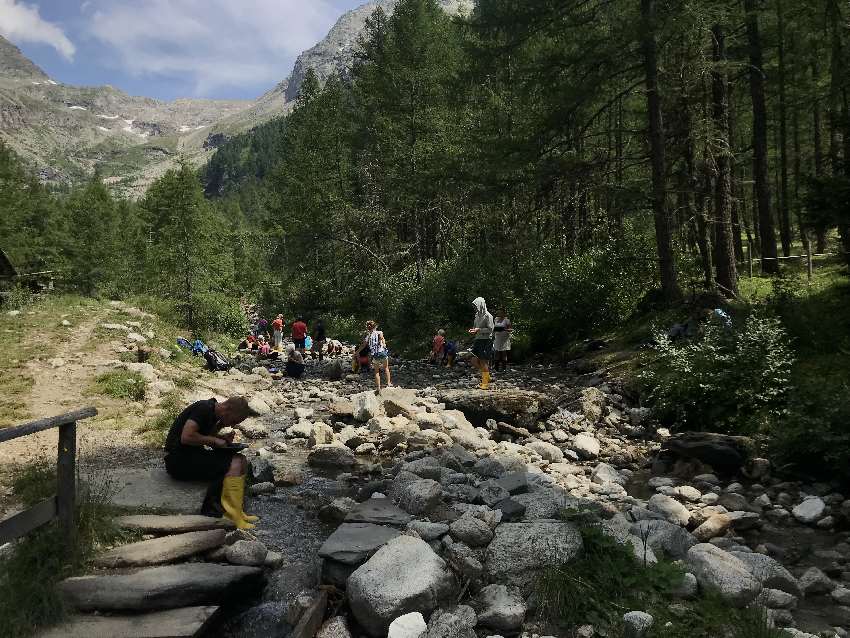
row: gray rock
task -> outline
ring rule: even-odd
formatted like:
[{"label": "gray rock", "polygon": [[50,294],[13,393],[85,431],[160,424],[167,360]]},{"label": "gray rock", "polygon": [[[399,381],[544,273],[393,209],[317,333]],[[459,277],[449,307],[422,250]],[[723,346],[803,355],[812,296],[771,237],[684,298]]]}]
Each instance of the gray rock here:
[{"label": "gray rock", "polygon": [[478,492],[478,501],[483,504],[492,507],[498,503],[510,497],[510,493],[504,488],[496,482],[488,482],[481,485]]},{"label": "gray rock", "polygon": [[148,534],[167,535],[216,529],[232,530],[236,526],[227,518],[216,518],[197,515],[134,515],[115,518],[116,525],[121,528],[135,530]]},{"label": "gray rock", "polygon": [[268,551],[265,545],[258,541],[239,540],[233,544],[228,546],[225,554],[227,561],[234,565],[251,566],[260,566],[264,565]]},{"label": "gray rock", "polygon": [[798,598],[802,594],[800,586],[797,580],[787,569],[774,559],[768,556],[758,553],[737,552],[733,550],[732,554],[746,565],[753,576],[766,588],[782,590]]},{"label": "gray rock", "polygon": [[103,568],[140,567],[164,564],[179,561],[224,545],[226,533],[224,529],[213,530],[192,532],[137,542],[115,548],[104,553],[95,558],[94,565]]},{"label": "gray rock", "polygon": [[515,495],[524,493],[528,491],[528,473],[524,470],[510,472],[496,479],[495,483],[506,490],[511,495]]},{"label": "gray rock", "polygon": [[367,391],[352,396],[351,400],[353,404],[353,415],[355,420],[364,423],[375,417],[380,415],[382,412],[381,404],[373,392]]},{"label": "gray rock", "polygon": [[477,620],[475,612],[470,606],[460,605],[451,609],[438,609],[429,620],[428,625],[427,638],[477,638],[474,630]]},{"label": "gray rock", "polygon": [[694,530],[693,535],[699,542],[708,542],[710,539],[724,535],[730,527],[732,522],[731,518],[727,514],[719,513],[711,516]]},{"label": "gray rock", "polygon": [[596,458],[599,456],[600,448],[600,443],[596,438],[588,434],[580,433],[574,437],[572,447],[582,460],[591,460]]},{"label": "gray rock", "polygon": [[807,595],[825,594],[830,592],[835,589],[837,585],[822,571],[816,567],[810,567],[799,580],[800,589]]},{"label": "gray rock", "polygon": [[422,540],[429,542],[436,540],[443,536],[449,532],[449,525],[442,523],[435,523],[423,521],[411,521],[407,526],[407,528],[417,533]]},{"label": "gray rock", "polygon": [[479,626],[492,630],[513,634],[521,629],[527,610],[526,603],[519,590],[502,585],[494,584],[483,588],[475,597],[473,601],[473,606],[477,613]]},{"label": "gray rock", "polygon": [[424,638],[427,631],[427,625],[421,613],[417,612],[412,612],[403,615],[393,620],[389,627],[387,638]]},{"label": "gray rock", "polygon": [[335,499],[320,509],[318,513],[319,519],[325,522],[338,525],[343,522],[350,512],[357,506],[357,502],[353,499],[348,497],[344,497]]},{"label": "gray rock", "polygon": [[453,539],[464,543],[471,547],[480,547],[489,544],[493,538],[494,534],[490,527],[483,521],[470,515],[464,515],[450,525],[450,533]]},{"label": "gray rock", "polygon": [[486,572],[490,580],[527,588],[534,580],[541,569],[555,565],[565,564],[574,558],[581,550],[583,546],[581,535],[573,525],[565,522],[546,521],[523,523],[504,523],[497,527],[495,537],[486,549],[485,566]]},{"label": "gray rock", "polygon": [[525,507],[524,521],[529,521],[558,518],[560,511],[574,506],[578,503],[578,499],[561,490],[551,489],[540,489],[530,493],[521,494],[511,497],[514,501]]},{"label": "gray rock", "polygon": [[353,453],[348,447],[341,445],[319,445],[314,448],[308,456],[308,464],[312,466],[336,468],[353,466],[355,462],[355,458]]},{"label": "gray rock", "polygon": [[345,616],[336,616],[324,622],[316,635],[316,638],[350,638],[351,636]]},{"label": "gray rock", "polygon": [[668,496],[660,494],[655,494],[649,500],[648,505],[648,509],[662,515],[668,522],[682,526],[686,526],[690,520],[690,512],[686,507],[676,500]]},{"label": "gray rock", "polygon": [[399,536],[400,532],[393,528],[366,523],[344,523],[336,529],[320,548],[318,553],[320,557],[333,560],[350,565],[360,565],[389,541]]},{"label": "gray rock", "polygon": [[744,607],[754,600],[761,590],[761,584],[753,577],[745,563],[729,553],[713,545],[707,544],[697,544],[688,551],[686,561],[689,569],[696,577],[702,587],[716,590],[725,599],[737,607]]},{"label": "gray rock", "polygon": [[439,505],[442,494],[442,489],[439,483],[431,479],[422,479],[405,484],[400,490],[398,496],[398,502],[401,508],[411,514],[418,515],[432,510]]},{"label": "gray rock", "polygon": [[536,440],[525,444],[525,447],[541,456],[545,460],[554,463],[558,463],[564,460],[563,452],[556,445],[542,441]]},{"label": "gray rock", "polygon": [[654,618],[649,614],[639,611],[627,612],[623,617],[624,629],[624,634],[625,638],[644,638],[654,622]]},{"label": "gray rock", "polygon": [[756,600],[757,604],[769,609],[795,609],[798,601],[797,597],[784,591],[768,588],[764,588]]},{"label": "gray rock", "polygon": [[347,596],[353,613],[366,632],[375,637],[386,635],[391,622],[402,615],[414,611],[428,615],[443,602],[451,598],[457,590],[457,583],[445,563],[424,541],[407,536],[399,536],[385,545],[352,574],[348,581]]},{"label": "gray rock", "polygon": [[620,474],[614,467],[606,463],[599,463],[594,469],[591,476],[591,482],[602,485],[612,483],[620,485],[625,485],[626,481],[625,477]]},{"label": "gray rock", "polygon": [[453,390],[441,393],[437,398],[451,410],[461,410],[475,425],[484,426],[488,419],[506,422],[516,426],[530,428],[540,421],[546,421],[557,409],[557,405],[548,397],[539,393],[521,390],[502,390],[495,392],[476,390]]},{"label": "gray rock", "polygon": [[274,482],[262,482],[252,485],[249,489],[249,491],[252,496],[262,495],[267,494],[274,493],[276,488]]},{"label": "gray rock", "polygon": [[826,505],[821,498],[814,496],[806,499],[792,509],[792,514],[797,521],[806,524],[814,523],[823,517],[826,511]]},{"label": "gray rock", "polygon": [[262,568],[229,566],[204,563],[190,563],[186,564],[144,569],[131,574],[75,577],[66,579],[59,584],[59,590],[65,601],[70,607],[83,611],[143,611],[178,608],[195,605],[221,602],[237,591],[244,594],[261,585],[263,580]]}]

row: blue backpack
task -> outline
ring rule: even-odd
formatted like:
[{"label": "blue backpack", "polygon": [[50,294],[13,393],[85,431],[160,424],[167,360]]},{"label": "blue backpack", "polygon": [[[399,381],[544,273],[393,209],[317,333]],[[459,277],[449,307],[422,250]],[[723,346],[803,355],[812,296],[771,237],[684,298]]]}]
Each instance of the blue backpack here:
[{"label": "blue backpack", "polygon": [[192,353],[197,356],[198,355],[204,355],[208,352],[208,348],[201,340],[197,339],[194,342],[192,346]]}]

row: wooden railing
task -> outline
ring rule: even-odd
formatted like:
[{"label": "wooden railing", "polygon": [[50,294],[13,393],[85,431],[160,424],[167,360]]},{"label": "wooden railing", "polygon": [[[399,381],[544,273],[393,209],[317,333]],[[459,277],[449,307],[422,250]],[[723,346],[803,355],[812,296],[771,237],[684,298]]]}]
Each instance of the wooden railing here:
[{"label": "wooden railing", "polygon": [[0,545],[16,539],[56,519],[62,528],[64,537],[69,544],[73,542],[76,493],[76,421],[96,416],[97,410],[91,406],[80,410],[0,430],[0,443],[54,428],[59,428],[57,459],[57,491],[55,496],[45,500],[26,510],[0,521]]}]

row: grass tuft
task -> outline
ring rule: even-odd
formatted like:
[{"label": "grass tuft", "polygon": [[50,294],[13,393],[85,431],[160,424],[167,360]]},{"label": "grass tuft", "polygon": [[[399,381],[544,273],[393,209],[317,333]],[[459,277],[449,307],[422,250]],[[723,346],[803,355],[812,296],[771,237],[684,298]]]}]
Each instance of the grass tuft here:
[{"label": "grass tuft", "polygon": [[141,374],[131,371],[117,370],[98,375],[95,379],[91,392],[108,396],[119,399],[128,399],[134,401],[143,401],[146,394],[147,382]]},{"label": "grass tuft", "polygon": [[140,428],[140,432],[153,444],[158,445],[163,445],[167,436],[168,431],[176,418],[185,406],[182,403],[179,392],[172,392],[163,396],[159,407],[162,411],[160,415],[148,421]]}]

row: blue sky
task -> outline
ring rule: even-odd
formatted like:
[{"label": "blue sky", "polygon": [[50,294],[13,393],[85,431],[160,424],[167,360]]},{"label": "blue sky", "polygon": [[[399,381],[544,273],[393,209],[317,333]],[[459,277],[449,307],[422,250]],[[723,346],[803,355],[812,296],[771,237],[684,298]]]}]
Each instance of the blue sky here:
[{"label": "blue sky", "polygon": [[166,99],[181,97],[256,98],[288,75],[298,54],[322,38],[342,13],[361,4],[366,0],[0,0],[0,32],[54,79],[64,83],[82,85],[111,84],[131,94]]}]

